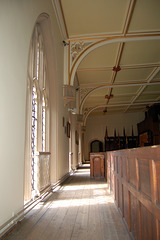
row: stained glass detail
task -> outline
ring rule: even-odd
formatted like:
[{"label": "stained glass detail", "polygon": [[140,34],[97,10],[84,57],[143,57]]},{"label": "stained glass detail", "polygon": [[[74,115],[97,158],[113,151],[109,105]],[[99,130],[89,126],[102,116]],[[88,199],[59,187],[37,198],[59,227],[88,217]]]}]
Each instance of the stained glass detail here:
[{"label": "stained glass detail", "polygon": [[31,186],[32,190],[35,190],[35,163],[36,159],[37,145],[37,96],[35,87],[33,87],[32,96],[32,130],[31,141],[32,153],[31,170],[32,177],[31,178]]}]

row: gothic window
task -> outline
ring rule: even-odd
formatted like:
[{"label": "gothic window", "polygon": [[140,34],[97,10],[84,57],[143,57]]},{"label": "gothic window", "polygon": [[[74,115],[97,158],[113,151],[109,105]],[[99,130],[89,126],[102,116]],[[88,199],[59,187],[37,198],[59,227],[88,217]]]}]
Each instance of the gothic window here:
[{"label": "gothic window", "polygon": [[46,63],[44,47],[43,38],[41,31],[40,26],[37,24],[34,31],[32,41],[32,47],[31,52],[32,50],[31,71],[30,75],[32,90],[32,115],[31,138],[31,159],[32,157],[31,164],[31,185],[32,191],[36,190],[36,186],[37,182],[36,178],[37,174],[37,156],[38,152],[45,152],[46,150],[46,134],[48,134],[48,132],[46,132],[46,119],[48,115],[46,114],[47,108],[46,104],[47,100],[46,85],[46,81],[47,63]]},{"label": "gothic window", "polygon": [[[26,125],[25,148],[25,188],[24,199],[28,200],[37,196],[39,190],[40,174],[41,169],[40,168],[39,160],[41,155],[46,155],[46,152],[50,152],[49,149],[50,144],[49,143],[50,136],[49,135],[49,119],[50,115],[49,106],[49,93],[48,70],[46,48],[48,48],[48,38],[45,38],[45,30],[48,29],[49,31],[48,15],[44,14],[41,14],[38,19],[33,31],[30,47],[29,54],[28,68],[27,87],[27,93],[26,116]],[[41,152],[45,152],[44,154]]]}]

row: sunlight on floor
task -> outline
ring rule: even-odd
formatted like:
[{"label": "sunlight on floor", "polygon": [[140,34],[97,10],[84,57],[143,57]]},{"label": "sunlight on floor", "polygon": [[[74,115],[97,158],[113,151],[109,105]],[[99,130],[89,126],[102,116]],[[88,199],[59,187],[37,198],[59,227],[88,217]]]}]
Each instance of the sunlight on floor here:
[{"label": "sunlight on floor", "polygon": [[88,172],[89,174],[90,170],[89,168],[87,169],[79,169],[78,168],[77,173],[80,172],[86,172],[87,173]]},{"label": "sunlight on floor", "polygon": [[97,196],[99,197],[79,199],[63,200],[57,200],[53,202],[50,206],[50,208],[57,208],[72,207],[83,206],[87,206],[101,204],[106,204],[113,203],[113,198],[110,196],[106,197],[102,196]]},{"label": "sunlight on floor", "polygon": [[91,173],[87,171],[86,172],[82,171],[81,172],[77,172],[76,175],[89,175]]},{"label": "sunlight on floor", "polygon": [[[69,208],[83,206],[93,206],[98,204],[102,204],[106,205],[109,204],[113,204],[114,200],[113,201],[113,196],[110,194],[108,189],[107,188],[107,183],[98,183],[98,184],[78,185],[63,186],[60,188],[59,188],[58,192],[63,193],[66,195],[67,194],[67,191],[71,191],[75,192],[75,195],[74,196],[72,192],[71,196],[73,196],[70,198],[70,194],[66,196],[68,196],[69,198],[67,200],[57,200],[57,199],[50,201],[48,201],[48,203],[46,207],[48,208],[48,204],[49,204],[49,208]],[[36,206],[35,209],[39,209],[44,205],[45,208],[45,203],[42,202],[42,203]],[[76,194],[75,190],[83,190],[83,191],[80,195]],[[90,191],[92,194],[92,198],[88,197],[89,195],[90,197]]]},{"label": "sunlight on floor", "polygon": [[[47,206],[45,207],[49,208],[69,208],[83,206],[90,206],[100,204],[104,204],[106,205],[110,203],[114,204],[113,203],[113,197],[111,196],[95,196],[91,198],[72,199],[66,200],[57,200],[48,202]],[[43,205],[43,203],[36,205],[35,208],[36,209],[40,209]],[[48,206],[49,203],[49,207]]]},{"label": "sunlight on floor", "polygon": [[[75,174],[75,180],[78,176],[77,183],[75,181],[74,184],[64,185],[58,187],[53,193],[62,194],[64,194],[65,200],[61,199],[51,199],[53,200],[48,199],[47,204],[47,206],[45,202],[42,202],[35,207],[35,209],[40,209],[43,205],[43,207],[52,208],[68,208],[84,206],[95,206],[98,204],[105,204],[103,205],[112,204],[114,203],[113,197],[110,193],[108,189],[108,185],[106,181],[96,181],[93,179],[89,180],[89,184],[85,184],[81,183],[81,175],[90,175],[90,169],[86,168],[87,169],[82,168],[84,169],[78,169],[76,173]],[[80,181],[79,183],[79,179],[80,177]],[[54,195],[50,195],[53,196],[54,198]]]},{"label": "sunlight on floor", "polygon": [[90,169],[79,169],[76,171],[76,175],[90,175]]},{"label": "sunlight on floor", "polygon": [[106,188],[106,190],[108,186],[107,183],[102,184],[98,184],[99,183],[95,184],[83,185],[74,185],[64,186],[63,191],[72,191],[85,189],[85,190],[89,189],[87,190],[92,189],[99,189]]}]

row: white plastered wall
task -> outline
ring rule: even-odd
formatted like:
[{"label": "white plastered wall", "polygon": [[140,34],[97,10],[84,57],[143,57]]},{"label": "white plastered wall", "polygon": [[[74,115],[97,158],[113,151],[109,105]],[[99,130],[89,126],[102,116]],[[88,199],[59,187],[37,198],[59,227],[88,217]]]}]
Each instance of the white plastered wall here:
[{"label": "white plastered wall", "polygon": [[49,0],[13,0],[15,1],[7,0],[1,1],[0,14],[0,27],[1,31],[0,44],[0,107],[1,110],[0,117],[0,226],[8,220],[15,214],[23,208],[24,200],[24,159],[25,137],[26,100],[27,74],[29,47],[33,29],[37,18],[41,13],[45,12],[50,16],[53,48],[50,54],[51,64],[54,68],[49,73],[50,95],[51,99],[49,104],[51,109],[50,114],[51,118],[50,119],[51,130],[50,135],[50,149],[52,158],[51,171],[52,175],[51,180],[54,182],[64,175],[67,171],[66,165],[68,165],[68,139],[65,135],[62,125],[62,117],[64,116],[68,119],[68,112],[64,108],[62,95],[63,77],[63,51],[62,38],[59,31],[51,1]]},{"label": "white plastered wall", "polygon": [[114,131],[116,128],[116,134],[120,136],[123,136],[123,128],[125,128],[125,133],[127,136],[132,135],[132,125],[135,137],[137,134],[137,123],[143,121],[145,117],[144,113],[140,112],[136,113],[115,114],[111,115],[90,115],[87,120],[86,126],[86,130],[84,140],[84,144],[85,148],[84,150],[85,160],[89,160],[90,144],[91,141],[96,140],[96,139],[102,141],[104,144],[104,140],[106,128],[107,125],[108,136],[114,136]]},{"label": "white plastered wall", "polygon": [[79,146],[80,145],[76,144],[76,134],[75,134],[77,130],[77,134],[79,132],[77,123],[76,118],[77,117],[76,114],[70,114],[71,130],[71,140],[72,138],[71,145],[71,151],[73,155],[72,156],[72,168],[75,169],[77,167],[78,163],[78,158]]}]

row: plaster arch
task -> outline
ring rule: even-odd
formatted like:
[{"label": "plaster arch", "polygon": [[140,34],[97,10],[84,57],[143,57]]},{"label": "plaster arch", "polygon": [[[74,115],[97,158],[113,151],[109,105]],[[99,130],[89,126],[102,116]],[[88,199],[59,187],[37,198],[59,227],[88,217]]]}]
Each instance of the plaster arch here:
[{"label": "plaster arch", "polygon": [[102,107],[106,107],[106,105],[98,105],[100,106],[96,106],[90,109],[85,116],[83,120],[83,125],[86,126],[86,123],[87,119],[91,112],[92,112],[97,109]]},{"label": "plaster arch", "polygon": [[[74,84],[74,80],[76,73],[77,69],[79,65],[87,55],[96,49],[105,45],[115,43],[127,42],[140,41],[159,40],[160,38],[160,34],[149,34],[147,35],[135,35],[121,36],[123,37],[118,36],[107,38],[104,39],[97,42],[94,42],[90,45],[83,51],[80,54],[75,61],[71,69],[70,76],[70,85],[72,85]],[[107,87],[108,88],[113,86],[99,86],[99,87],[92,89],[85,95],[80,103],[79,108],[79,113],[82,114],[82,109],[85,102],[88,97],[94,92],[100,89]],[[93,108],[92,110],[90,110],[84,118],[84,126],[86,121],[86,120],[91,111],[95,110]]]},{"label": "plaster arch", "polygon": [[90,91],[85,95],[80,104],[79,110],[80,114],[82,114],[82,110],[85,102],[90,95],[95,92],[101,89],[106,88],[110,88],[113,86],[102,86],[95,88]]},{"label": "plaster arch", "polygon": [[159,40],[160,38],[160,34],[150,34],[146,35],[135,35],[119,36],[112,37],[108,38],[106,38],[97,42],[94,42],[90,45],[83,51],[81,52],[75,61],[70,71],[70,75],[69,84],[73,86],[74,82],[74,78],[78,67],[82,60],[91,52],[97,48],[108,44],[117,43],[125,42],[142,41],[155,40]]}]

